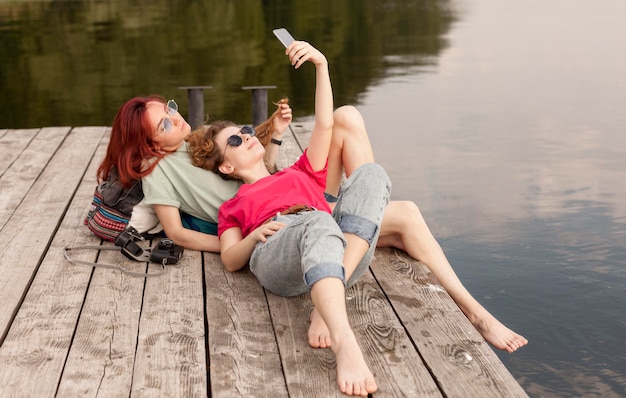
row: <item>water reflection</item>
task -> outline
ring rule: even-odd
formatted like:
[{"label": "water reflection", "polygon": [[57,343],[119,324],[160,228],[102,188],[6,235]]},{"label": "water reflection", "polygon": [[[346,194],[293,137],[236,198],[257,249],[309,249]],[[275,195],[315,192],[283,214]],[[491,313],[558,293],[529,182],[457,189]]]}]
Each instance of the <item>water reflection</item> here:
[{"label": "water reflection", "polygon": [[[214,87],[206,95],[206,108],[216,117],[242,121],[251,120],[250,93],[242,91],[241,86],[276,85],[271,99],[289,96],[299,116],[311,114],[313,82],[306,73],[292,73],[282,54],[284,50],[271,33],[272,28],[285,25],[297,36],[318,44],[322,47],[331,64],[337,104],[355,103],[368,86],[385,76],[387,68],[397,65],[407,66],[430,62],[446,44],[443,36],[455,17],[447,1],[321,1],[299,2],[297,6],[280,1],[255,1],[231,2],[211,1],[175,2],[160,0],[150,2],[111,0],[107,1],[61,2],[0,2],[0,58],[4,60],[0,79],[0,122],[3,127],[17,128],[56,125],[109,125],[116,111],[124,100],[136,95],[158,93],[170,98],[184,98],[187,94],[176,89],[181,86],[208,85]],[[179,101],[184,112],[184,101]]]},{"label": "water reflection", "polygon": [[393,177],[395,198],[412,198],[418,202],[461,277],[484,305],[531,340],[529,345],[514,355],[499,356],[532,396],[622,396],[626,391],[623,341],[626,330],[622,307],[626,276],[625,216],[626,136],[622,133],[626,118],[620,108],[626,103],[626,58],[607,46],[606,37],[619,37],[617,45],[626,45],[624,26],[616,15],[626,15],[623,3],[612,1],[602,13],[589,2],[552,2],[548,5],[521,1],[494,6],[492,2],[478,0],[467,2],[447,37],[450,43],[434,64],[421,69],[422,74],[392,76],[367,92],[362,106],[379,159]]}]

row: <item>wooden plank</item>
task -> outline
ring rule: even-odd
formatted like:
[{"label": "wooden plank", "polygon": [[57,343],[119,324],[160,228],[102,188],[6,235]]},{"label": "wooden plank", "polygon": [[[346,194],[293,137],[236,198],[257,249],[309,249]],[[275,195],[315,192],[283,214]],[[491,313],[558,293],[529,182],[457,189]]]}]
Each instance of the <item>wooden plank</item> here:
[{"label": "wooden plank", "polygon": [[[1,262],[4,274],[10,274],[11,278],[4,277],[2,290],[4,301],[2,308],[3,327],[8,327],[7,312],[17,306],[16,297],[25,286],[19,274],[6,272],[7,267],[24,268],[31,272],[38,262],[50,237],[54,235],[54,239],[38,269],[37,274],[0,348],[0,396],[12,396],[18,392],[24,396],[50,396],[54,395],[72,339],[75,327],[92,271],[89,267],[71,265],[63,258],[63,247],[71,245],[97,244],[100,240],[91,234],[87,234],[82,221],[85,215],[86,203],[90,203],[95,183],[95,172],[97,164],[92,163],[69,207],[56,235],[52,219],[61,215],[66,203],[70,198],[76,184],[75,180],[85,168],[96,144],[106,128],[90,128],[73,132],[39,179],[28,195],[42,195],[46,200],[45,206],[40,209],[35,199],[26,199],[18,210],[24,219],[30,214],[50,214],[39,224],[41,218],[32,215],[24,222],[25,226],[9,223],[14,234],[2,239],[10,241],[2,249]],[[58,191],[63,190],[68,196],[63,196],[51,188],[46,188],[55,173],[63,173],[67,176],[62,179]],[[75,257],[85,261],[95,261],[95,252],[76,252]]]},{"label": "wooden plank", "polygon": [[[2,229],[49,161],[70,130],[69,128],[46,128],[41,130],[25,130],[13,131],[6,137],[0,141],[3,155],[0,164],[0,208],[0,230]],[[3,172],[4,163],[8,165],[7,169]]]},{"label": "wooden plank", "polygon": [[[146,396],[187,397],[207,396],[207,376],[205,338],[203,280],[201,253],[187,249],[177,265],[167,266],[165,275],[147,278],[143,306],[139,328],[138,345],[133,376],[132,395]],[[150,264],[151,272],[159,265]]]},{"label": "wooden plank", "polygon": [[[403,396],[442,397],[441,393],[405,332],[380,288],[373,279],[370,273],[366,273],[356,285],[346,291],[347,308],[349,319],[366,360],[375,376],[379,389],[375,396]],[[288,386],[291,395],[316,396],[343,396],[336,385],[336,368],[334,355],[330,349],[314,349],[307,344],[307,331],[309,324],[309,316],[312,306],[309,296],[305,294],[294,298],[286,298],[267,293],[271,313],[278,316],[272,316]]]},{"label": "wooden plank", "polygon": [[26,292],[49,245],[51,238],[59,224],[92,156],[105,128],[75,128],[71,133],[44,170],[0,233],[0,289],[3,293],[3,305],[0,309],[0,336],[4,336],[14,314]]},{"label": "wooden plank", "polygon": [[[96,268],[88,287],[88,292],[81,312],[76,331],[59,384],[58,396],[130,396],[137,343],[137,335],[145,282],[144,278],[133,277],[116,270]],[[117,265],[133,272],[145,272],[147,264],[126,259],[119,251],[102,251],[98,257],[98,263]],[[105,246],[114,246],[109,241]],[[149,241],[142,245],[147,246]]]},{"label": "wooden plank", "polygon": [[290,129],[283,134],[283,143],[280,149],[279,156],[276,162],[276,165],[279,170],[291,166],[299,158],[302,153],[303,148],[296,138],[298,134],[302,134],[301,131],[305,131],[303,125],[290,125]]},{"label": "wooden plank", "polygon": [[527,395],[504,366],[492,350],[429,271],[427,267],[411,258],[403,252],[391,249],[377,249],[376,260],[372,264],[371,269],[388,297],[406,329],[447,397],[526,397]]},{"label": "wooden plank", "polygon": [[[227,272],[216,254],[204,253],[206,289],[206,309],[208,325],[208,350],[210,371],[211,395],[220,397],[225,396],[243,396],[286,397],[287,392],[273,329],[263,289],[248,269],[233,273]],[[283,332],[276,330],[277,335]]]},{"label": "wooden plank", "polygon": [[4,173],[16,159],[20,156],[23,151],[40,130],[38,129],[29,129],[25,130],[3,130],[3,132],[0,136],[0,148],[2,148],[2,154],[0,157],[0,175],[1,177]]}]

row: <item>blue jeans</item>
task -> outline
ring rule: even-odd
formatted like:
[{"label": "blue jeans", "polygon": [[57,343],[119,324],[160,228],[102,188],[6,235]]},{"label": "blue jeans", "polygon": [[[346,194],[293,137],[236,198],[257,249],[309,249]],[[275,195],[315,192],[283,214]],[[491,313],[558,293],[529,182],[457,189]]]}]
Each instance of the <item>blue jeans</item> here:
[{"label": "blue jeans", "polygon": [[[385,208],[388,203],[391,190],[391,183],[384,169],[376,164],[365,164],[356,170],[344,183],[341,188],[338,201],[332,215],[322,211],[312,211],[275,217],[275,220],[288,224],[267,240],[256,245],[250,260],[250,268],[262,285],[271,292],[283,296],[295,296],[307,292],[318,280],[328,277],[340,278],[347,287],[351,286],[366,272],[373,257]],[[345,280],[345,272],[342,264],[346,241],[343,233],[353,233],[368,242],[369,248],[348,281]]]}]

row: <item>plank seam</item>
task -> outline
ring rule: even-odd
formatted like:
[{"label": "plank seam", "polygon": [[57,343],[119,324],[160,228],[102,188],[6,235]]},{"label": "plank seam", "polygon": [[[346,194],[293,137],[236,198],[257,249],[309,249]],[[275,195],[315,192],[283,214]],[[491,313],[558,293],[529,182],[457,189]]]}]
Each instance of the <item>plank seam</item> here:
[{"label": "plank seam", "polygon": [[[444,389],[433,370],[424,357],[419,348],[413,337],[405,325],[404,321],[400,314],[396,309],[393,302],[379,281],[374,270],[370,266],[370,272],[378,287],[388,302],[391,309],[395,315],[402,327],[406,335],[420,358],[426,369],[430,375],[435,384],[443,396],[447,398],[447,394],[445,393]],[[393,249],[395,255],[399,249]]]}]

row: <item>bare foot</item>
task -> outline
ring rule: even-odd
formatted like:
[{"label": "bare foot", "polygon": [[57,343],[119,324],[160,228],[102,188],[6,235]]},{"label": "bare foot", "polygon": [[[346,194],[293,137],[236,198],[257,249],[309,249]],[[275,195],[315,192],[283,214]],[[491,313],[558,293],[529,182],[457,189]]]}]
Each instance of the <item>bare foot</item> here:
[{"label": "bare foot", "polygon": [[484,338],[488,342],[497,348],[511,353],[524,346],[528,343],[528,340],[505,326],[486,310],[482,307],[481,311],[481,315],[477,314],[472,317],[468,317],[473,325]]},{"label": "bare foot", "polygon": [[337,339],[332,347],[332,349],[335,354],[337,365],[337,382],[341,392],[347,395],[355,395],[366,396],[377,391],[377,385],[371,372],[364,359],[355,337],[351,330],[341,339]]},{"label": "bare foot", "polygon": [[310,346],[314,348],[326,348],[331,347],[331,343],[330,334],[329,330],[318,311],[314,308],[311,314],[310,318],[311,324],[308,330],[308,341]]}]

